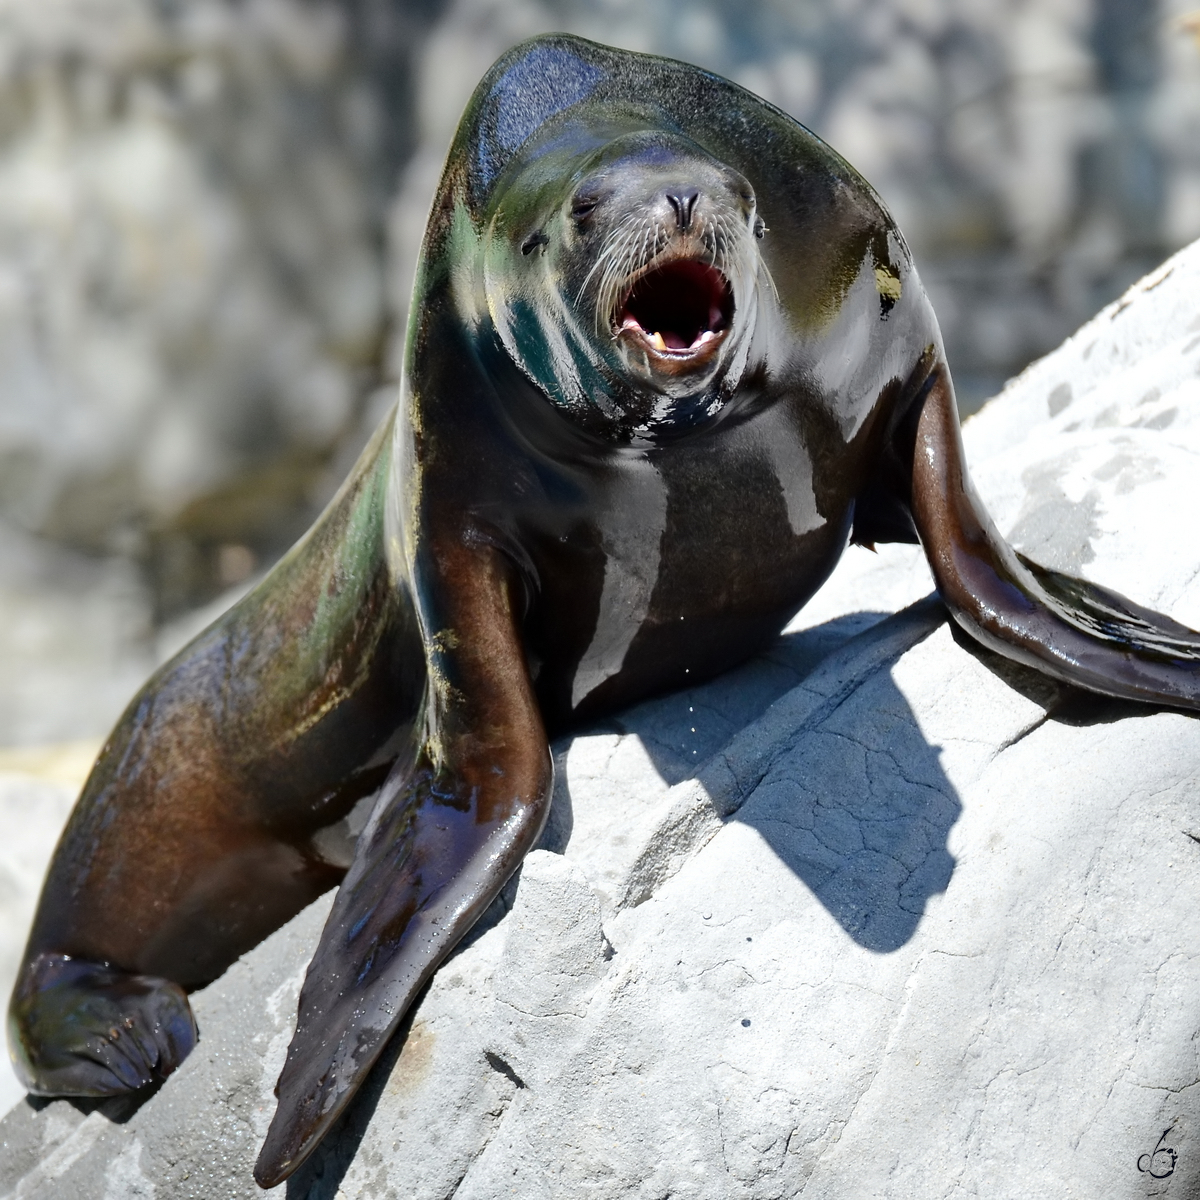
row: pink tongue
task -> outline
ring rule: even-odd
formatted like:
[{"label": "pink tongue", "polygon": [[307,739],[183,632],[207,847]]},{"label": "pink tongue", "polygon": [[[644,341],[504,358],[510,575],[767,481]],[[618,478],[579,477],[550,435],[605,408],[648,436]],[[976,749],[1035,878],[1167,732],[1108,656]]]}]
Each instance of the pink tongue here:
[{"label": "pink tongue", "polygon": [[692,344],[674,332],[667,332],[662,335],[665,345],[670,349],[686,349]]}]

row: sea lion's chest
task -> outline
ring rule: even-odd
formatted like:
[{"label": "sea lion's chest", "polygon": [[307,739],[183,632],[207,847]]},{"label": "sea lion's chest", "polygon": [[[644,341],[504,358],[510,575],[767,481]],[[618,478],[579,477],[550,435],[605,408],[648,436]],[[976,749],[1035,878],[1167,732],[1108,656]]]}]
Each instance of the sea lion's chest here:
[{"label": "sea lion's chest", "polygon": [[601,463],[565,466],[549,490],[558,500],[530,506],[523,516],[522,540],[536,575],[536,597],[525,620],[525,638],[543,711],[550,726],[622,706],[645,695],[697,681],[729,667],[767,643],[828,576],[846,543],[864,467],[861,449],[821,442],[810,425],[782,405],[778,411],[717,430],[713,435],[643,453],[615,453]]}]

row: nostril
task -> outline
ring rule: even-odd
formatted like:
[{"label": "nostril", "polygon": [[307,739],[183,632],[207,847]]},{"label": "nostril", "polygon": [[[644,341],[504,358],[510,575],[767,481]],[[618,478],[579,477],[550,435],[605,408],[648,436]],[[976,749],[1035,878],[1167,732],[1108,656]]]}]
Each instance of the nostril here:
[{"label": "nostril", "polygon": [[695,207],[699,194],[696,189],[666,193],[666,199],[673,209],[678,227],[685,231],[690,227]]}]

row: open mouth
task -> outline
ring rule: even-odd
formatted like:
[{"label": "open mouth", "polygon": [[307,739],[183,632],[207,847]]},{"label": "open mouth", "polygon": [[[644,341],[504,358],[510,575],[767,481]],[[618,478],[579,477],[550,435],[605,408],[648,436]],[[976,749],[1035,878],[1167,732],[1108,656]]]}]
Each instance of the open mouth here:
[{"label": "open mouth", "polygon": [[733,293],[728,281],[719,271],[705,263],[693,260],[677,260],[655,268],[638,278],[618,309],[615,323],[618,336],[629,340],[664,363],[682,367],[707,360],[727,334],[734,311]]}]

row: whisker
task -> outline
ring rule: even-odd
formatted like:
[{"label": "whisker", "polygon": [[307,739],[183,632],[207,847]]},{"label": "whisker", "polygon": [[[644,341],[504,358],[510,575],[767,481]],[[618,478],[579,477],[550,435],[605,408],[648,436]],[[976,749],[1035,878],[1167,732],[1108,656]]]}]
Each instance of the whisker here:
[{"label": "whisker", "polygon": [[759,271],[756,277],[756,287],[758,282],[759,277],[764,277],[769,285],[774,298],[778,303],[779,297],[778,290],[772,275],[765,262],[759,259]]},{"label": "whisker", "polygon": [[616,296],[622,280],[628,276],[628,266],[642,231],[644,221],[635,228],[635,214],[631,214],[613,234],[606,244],[604,266],[597,292],[597,302],[595,312],[595,327],[598,336],[602,333],[601,327],[605,317],[610,316],[616,302]]},{"label": "whisker", "polygon": [[579,304],[588,285],[597,271],[604,268],[618,248],[623,238],[637,219],[638,214],[632,213],[623,219],[607,237],[595,262],[581,284],[576,296],[575,303]]}]

